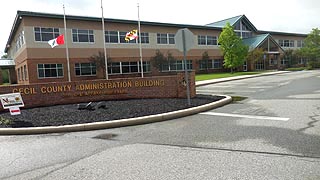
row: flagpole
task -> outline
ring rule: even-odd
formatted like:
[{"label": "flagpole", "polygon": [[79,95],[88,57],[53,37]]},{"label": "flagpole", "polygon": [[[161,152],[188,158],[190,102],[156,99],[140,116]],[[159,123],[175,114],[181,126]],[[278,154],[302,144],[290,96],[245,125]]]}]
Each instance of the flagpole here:
[{"label": "flagpole", "polygon": [[139,53],[140,57],[141,69],[141,75],[142,79],[144,77],[143,68],[142,52],[141,36],[140,20],[139,7],[139,3],[137,3],[138,11],[138,23],[139,39]]},{"label": "flagpole", "polygon": [[64,26],[65,36],[64,34],[65,38],[66,51],[67,65],[68,77],[68,81],[71,82],[70,67],[69,55],[68,46],[67,34],[66,23],[65,8],[64,4],[63,4],[64,20]]},{"label": "flagpole", "polygon": [[103,4],[102,0],[101,0],[101,4],[102,18],[102,24],[103,34],[102,32],[103,36],[103,41],[104,53],[105,69],[106,78],[108,81],[108,72],[107,59],[106,46],[105,31],[104,17],[103,10]]}]

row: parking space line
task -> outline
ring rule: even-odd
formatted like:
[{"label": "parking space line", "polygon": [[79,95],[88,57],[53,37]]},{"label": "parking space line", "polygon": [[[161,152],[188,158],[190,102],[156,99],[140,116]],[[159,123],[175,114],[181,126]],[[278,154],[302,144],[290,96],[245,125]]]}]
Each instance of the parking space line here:
[{"label": "parking space line", "polygon": [[199,114],[204,115],[218,116],[233,117],[246,118],[255,119],[270,120],[281,121],[288,121],[290,118],[275,117],[263,116],[248,115],[236,114],[223,113],[211,112],[203,112],[205,113],[201,113]]}]

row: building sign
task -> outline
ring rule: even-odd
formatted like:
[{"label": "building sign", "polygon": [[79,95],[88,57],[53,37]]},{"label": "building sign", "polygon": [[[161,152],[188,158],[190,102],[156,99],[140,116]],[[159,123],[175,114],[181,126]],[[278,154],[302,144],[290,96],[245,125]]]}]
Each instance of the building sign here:
[{"label": "building sign", "polygon": [[11,115],[16,115],[21,114],[19,107],[24,107],[24,103],[23,101],[20,93],[12,93],[8,94],[4,94],[0,95],[0,98],[3,109],[9,109]]}]

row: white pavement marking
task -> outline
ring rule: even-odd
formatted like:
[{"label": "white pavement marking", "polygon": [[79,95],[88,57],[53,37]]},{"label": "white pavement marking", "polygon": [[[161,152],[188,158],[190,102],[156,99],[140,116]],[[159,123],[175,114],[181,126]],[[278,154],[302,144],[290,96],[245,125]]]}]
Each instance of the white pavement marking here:
[{"label": "white pavement marking", "polygon": [[199,113],[202,115],[220,116],[233,117],[247,118],[254,119],[270,120],[281,121],[287,121],[291,118],[274,117],[265,116],[261,116],[248,115],[234,114],[223,113],[211,112],[205,112],[203,113]]},{"label": "white pavement marking", "polygon": [[231,92],[242,93],[253,93],[257,91],[253,91],[239,90],[223,90],[219,89],[221,90],[196,90],[196,92],[207,93],[213,93],[222,92],[226,92],[226,91],[230,92],[233,91]]}]

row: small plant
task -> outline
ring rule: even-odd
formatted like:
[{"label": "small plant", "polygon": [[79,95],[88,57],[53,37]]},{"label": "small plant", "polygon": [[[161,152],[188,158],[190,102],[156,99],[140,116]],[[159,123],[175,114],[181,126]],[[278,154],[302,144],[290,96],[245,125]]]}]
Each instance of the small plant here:
[{"label": "small plant", "polygon": [[9,126],[11,124],[11,120],[10,119],[6,119],[6,118],[0,116],[0,126]]}]

